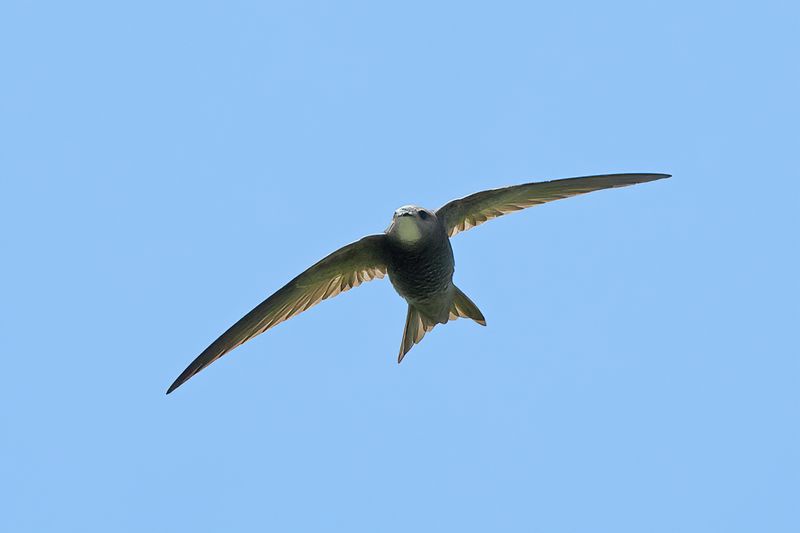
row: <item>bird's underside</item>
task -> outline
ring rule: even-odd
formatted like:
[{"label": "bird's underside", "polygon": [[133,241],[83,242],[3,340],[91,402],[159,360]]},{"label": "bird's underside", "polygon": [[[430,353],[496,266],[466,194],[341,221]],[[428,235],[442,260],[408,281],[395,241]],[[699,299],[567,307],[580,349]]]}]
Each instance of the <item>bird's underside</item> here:
[{"label": "bird's underside", "polygon": [[[398,361],[437,324],[465,316],[485,326],[485,319],[475,304],[452,283],[452,251],[449,244],[449,237],[497,217],[532,206],[602,189],[621,187],[670,177],[665,174],[611,174],[531,183],[479,192],[448,203],[434,212],[413,206],[398,209],[390,226],[384,234],[367,236],[332,253],[302,273],[261,303],[220,336],[192,362],[167,390],[167,395],[203,369],[227,353],[257,335],[327,299],[373,279],[383,278],[388,272],[396,289],[409,303]],[[412,256],[416,261],[402,261]],[[435,253],[423,253],[435,249]]]}]

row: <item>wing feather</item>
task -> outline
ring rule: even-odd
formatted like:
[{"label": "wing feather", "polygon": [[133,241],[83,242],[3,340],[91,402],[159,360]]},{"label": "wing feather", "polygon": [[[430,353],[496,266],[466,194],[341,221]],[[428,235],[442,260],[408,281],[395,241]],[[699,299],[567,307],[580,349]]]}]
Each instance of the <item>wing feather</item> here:
[{"label": "wing feather", "polygon": [[479,192],[447,203],[436,212],[437,217],[445,224],[449,237],[495,218],[536,205],[598,190],[632,185],[670,177],[668,174],[610,174],[604,175],[572,178],[530,183]]},{"label": "wing feather", "polygon": [[325,300],[373,279],[383,278],[387,270],[384,243],[385,235],[372,235],[350,244],[332,253],[299,275],[260,304],[232,326],[199,355],[184,371],[168,389],[167,395],[206,367],[230,351],[259,334]]}]

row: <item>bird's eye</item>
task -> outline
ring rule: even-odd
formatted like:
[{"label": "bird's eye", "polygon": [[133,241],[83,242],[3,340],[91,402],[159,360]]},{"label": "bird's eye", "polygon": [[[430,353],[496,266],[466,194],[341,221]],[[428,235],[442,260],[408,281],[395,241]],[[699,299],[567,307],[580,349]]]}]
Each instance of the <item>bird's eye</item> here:
[{"label": "bird's eye", "polygon": [[427,220],[429,216],[427,212],[423,211],[421,211],[420,210],[419,215],[422,220]]}]

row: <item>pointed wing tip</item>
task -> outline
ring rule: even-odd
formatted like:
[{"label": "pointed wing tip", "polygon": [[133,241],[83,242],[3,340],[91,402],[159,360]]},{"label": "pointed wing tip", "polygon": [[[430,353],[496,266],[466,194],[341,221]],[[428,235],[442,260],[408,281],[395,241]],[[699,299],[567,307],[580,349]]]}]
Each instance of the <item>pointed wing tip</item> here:
[{"label": "pointed wing tip", "polygon": [[190,366],[173,382],[167,390],[166,393],[168,395],[178,388],[196,374],[198,372],[190,372],[191,366]]},{"label": "pointed wing tip", "polygon": [[608,175],[611,177],[618,176],[628,181],[619,185],[624,186],[651,182],[672,177],[672,174],[660,173],[630,173],[631,174]]},{"label": "pointed wing tip", "polygon": [[182,382],[180,380],[176,380],[166,391],[166,395],[168,395],[181,386]]}]

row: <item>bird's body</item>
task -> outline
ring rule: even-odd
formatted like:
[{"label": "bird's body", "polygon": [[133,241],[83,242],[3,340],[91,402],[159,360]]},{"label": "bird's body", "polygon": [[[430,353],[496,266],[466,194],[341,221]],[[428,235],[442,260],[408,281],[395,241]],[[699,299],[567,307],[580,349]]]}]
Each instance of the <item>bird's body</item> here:
[{"label": "bird's body", "polygon": [[455,261],[449,237],[494,218],[535,205],[597,190],[624,186],[670,177],[665,174],[613,174],[530,183],[480,192],[451,202],[434,211],[415,206],[404,206],[396,210],[391,224],[384,233],[365,237],[334,252],[305,271],[264,301],[225,332],[191,363],[169,388],[168,394],[205,367],[244,342],[326,299],[388,273],[392,286],[409,305],[398,361],[435,326],[462,317],[469,318],[482,325],[487,325],[478,307],[453,283]]},{"label": "bird's body", "polygon": [[[434,214],[429,211],[413,206],[400,209],[393,223],[386,231],[387,269],[391,283],[399,295],[428,318],[438,323],[447,323],[454,292],[453,277],[455,262],[451,245],[446,230]],[[404,232],[415,234],[416,238],[407,240],[403,238]],[[426,219],[419,218],[424,212]]]}]

